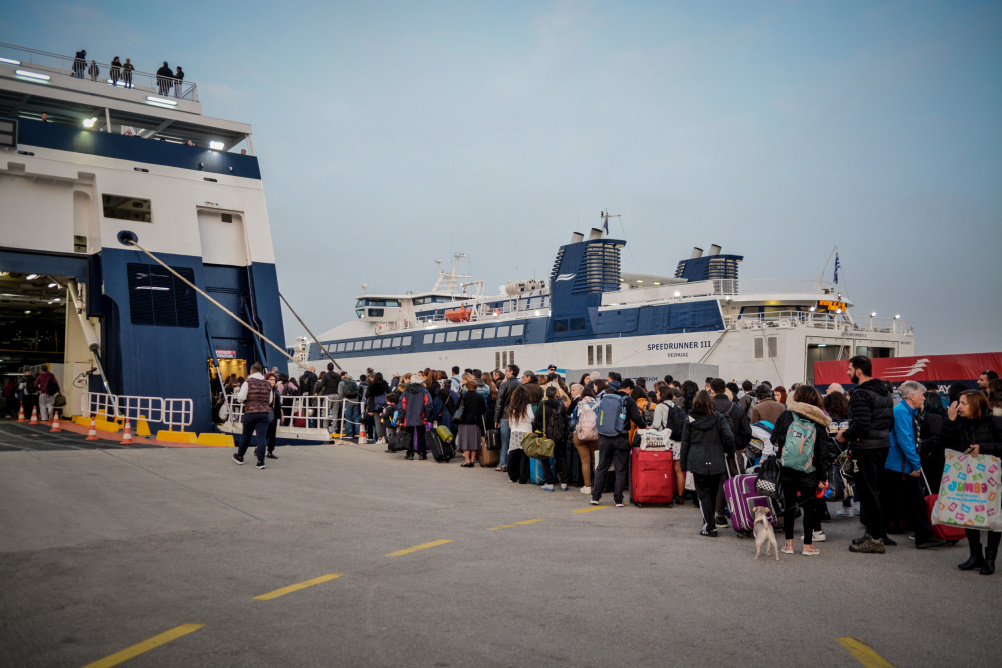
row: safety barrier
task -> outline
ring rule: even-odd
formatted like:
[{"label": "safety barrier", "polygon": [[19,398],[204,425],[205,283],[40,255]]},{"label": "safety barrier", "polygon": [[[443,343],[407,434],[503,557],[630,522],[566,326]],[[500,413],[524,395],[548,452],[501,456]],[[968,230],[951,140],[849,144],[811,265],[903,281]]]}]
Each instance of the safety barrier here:
[{"label": "safety barrier", "polygon": [[167,427],[168,431],[181,431],[193,423],[193,399],[131,396],[127,395],[110,395],[105,393],[87,392],[81,397],[81,413],[86,416],[106,415],[108,420],[113,421],[119,418],[128,419],[135,423],[141,420],[150,423],[157,423]]}]

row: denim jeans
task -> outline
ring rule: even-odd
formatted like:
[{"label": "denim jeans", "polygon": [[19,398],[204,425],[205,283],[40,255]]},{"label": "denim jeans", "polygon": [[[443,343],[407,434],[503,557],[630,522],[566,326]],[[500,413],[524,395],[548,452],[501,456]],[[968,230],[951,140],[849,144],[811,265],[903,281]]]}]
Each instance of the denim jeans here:
[{"label": "denim jeans", "polygon": [[252,434],[256,434],[256,443],[255,454],[258,460],[264,460],[266,449],[268,427],[272,417],[270,413],[245,413],[242,418],[243,422],[243,430],[238,449],[238,455],[243,457],[249,447]]},{"label": "denim jeans", "polygon": [[501,447],[499,461],[499,466],[506,466],[507,464],[508,452],[510,441],[511,432],[510,423],[507,418],[501,418],[500,423]]},{"label": "denim jeans", "polygon": [[360,430],[361,414],[360,405],[354,402],[350,399],[346,399],[344,403],[344,413],[345,415],[343,436],[347,438],[353,437],[359,434]]}]

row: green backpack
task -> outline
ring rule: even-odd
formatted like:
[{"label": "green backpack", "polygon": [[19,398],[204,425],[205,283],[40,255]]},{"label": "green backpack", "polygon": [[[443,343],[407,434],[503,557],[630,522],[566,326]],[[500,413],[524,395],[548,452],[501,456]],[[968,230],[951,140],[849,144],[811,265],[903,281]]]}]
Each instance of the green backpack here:
[{"label": "green backpack", "polygon": [[793,420],[787,432],[783,449],[780,460],[783,467],[810,473],[814,471],[813,458],[816,439],[816,429],[813,422],[802,417],[795,412],[791,412]]}]

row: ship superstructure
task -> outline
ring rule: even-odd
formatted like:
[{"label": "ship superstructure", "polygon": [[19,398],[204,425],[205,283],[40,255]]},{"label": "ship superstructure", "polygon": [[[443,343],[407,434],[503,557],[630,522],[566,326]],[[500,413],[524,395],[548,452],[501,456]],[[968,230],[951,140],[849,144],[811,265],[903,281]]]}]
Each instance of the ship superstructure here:
[{"label": "ship superstructure", "polygon": [[46,364],[55,370],[67,395],[69,412],[80,405],[76,396],[89,388],[121,395],[194,399],[194,431],[211,431],[210,375],[217,370],[246,377],[249,363],[258,359],[277,366],[283,358],[140,251],[121,245],[116,237],[125,230],[137,234],[139,242],[180,274],[273,339],[281,339],[283,331],[272,242],[261,175],[248,124],[203,116],[196,82],[186,81],[162,95],[154,76],[135,72],[131,87],[104,77],[75,76],[73,58],[0,44],[0,228],[1,316],[4,327],[4,372]]}]

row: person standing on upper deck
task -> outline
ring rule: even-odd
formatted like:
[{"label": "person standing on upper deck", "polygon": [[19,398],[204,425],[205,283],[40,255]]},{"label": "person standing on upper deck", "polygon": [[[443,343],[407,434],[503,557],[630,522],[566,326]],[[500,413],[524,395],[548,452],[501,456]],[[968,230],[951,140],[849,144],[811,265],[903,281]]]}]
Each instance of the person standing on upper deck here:
[{"label": "person standing on upper deck", "polygon": [[90,65],[87,71],[90,76],[92,80],[96,82],[100,73],[100,69],[96,61],[97,60],[92,60]]},{"label": "person standing on upper deck", "polygon": [[174,83],[173,81],[175,97],[181,97],[181,84],[184,79],[184,73],[182,70],[181,66],[177,66],[176,71],[174,75]]},{"label": "person standing on upper deck", "polygon": [[170,68],[167,61],[164,61],[162,67],[156,71],[158,90],[160,95],[165,95],[169,94],[173,73]]},{"label": "person standing on upper deck", "polygon": [[131,59],[126,58],[125,64],[122,66],[123,78],[124,83],[126,88],[133,88],[132,75],[135,68],[131,63]]},{"label": "person standing on upper deck", "polygon": [[121,63],[119,57],[115,56],[112,61],[110,65],[110,76],[112,81],[112,85],[116,87],[121,75]]},{"label": "person standing on upper deck", "polygon": [[72,66],[73,76],[77,78],[83,78],[86,67],[86,50],[81,50],[76,53]]}]

